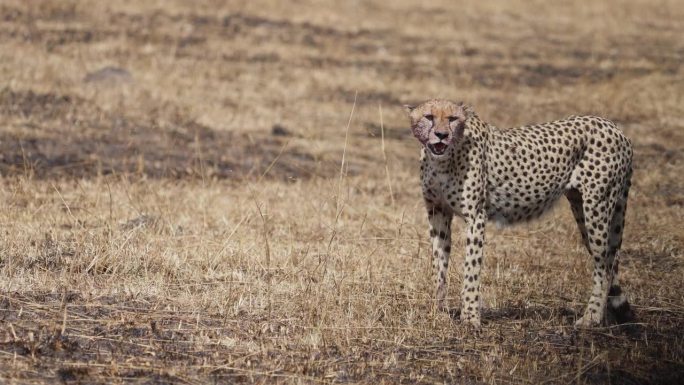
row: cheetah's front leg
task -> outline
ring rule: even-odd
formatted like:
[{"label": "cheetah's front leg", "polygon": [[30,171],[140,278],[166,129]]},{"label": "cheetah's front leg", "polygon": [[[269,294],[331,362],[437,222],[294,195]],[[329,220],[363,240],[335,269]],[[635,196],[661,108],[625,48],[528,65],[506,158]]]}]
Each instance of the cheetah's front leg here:
[{"label": "cheetah's front leg", "polygon": [[483,261],[483,246],[485,238],[485,229],[486,215],[484,211],[475,213],[473,216],[466,217],[466,244],[464,268],[463,288],[461,294],[462,305],[460,317],[462,321],[467,321],[476,326],[480,326],[480,286],[481,268]]},{"label": "cheetah's front leg", "polygon": [[433,268],[435,276],[436,287],[435,292],[436,304],[439,309],[444,310],[448,309],[446,304],[447,286],[446,278],[448,269],[449,257],[451,246],[451,222],[454,215],[447,209],[443,209],[439,207],[428,207],[428,217],[430,225],[430,234],[432,246]]}]

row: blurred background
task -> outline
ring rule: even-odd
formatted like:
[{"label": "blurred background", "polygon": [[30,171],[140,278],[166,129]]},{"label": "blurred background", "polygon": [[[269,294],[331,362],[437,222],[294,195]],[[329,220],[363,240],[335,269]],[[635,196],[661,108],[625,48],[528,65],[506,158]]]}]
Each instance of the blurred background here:
[{"label": "blurred background", "polygon": [[[555,119],[572,114],[598,114],[620,122],[630,135],[635,124],[643,126],[638,132],[646,143],[662,138],[682,142],[682,7],[675,1],[654,3],[646,1],[584,3],[531,1],[432,2],[320,1],[122,1],[114,4],[95,1],[2,1],[3,60],[0,66],[6,83],[0,101],[7,129],[3,130],[1,169],[5,175],[24,173],[27,166],[40,175],[140,172],[156,177],[200,174],[192,144],[201,143],[207,175],[231,179],[264,170],[288,139],[291,146],[274,170],[274,176],[328,175],[337,168],[324,166],[326,161],[336,162],[353,102],[357,103],[351,128],[361,159],[377,162],[366,146],[380,133],[379,105],[383,108],[388,141],[410,140],[400,105],[437,97],[468,101],[488,122],[503,127]],[[34,120],[37,127],[27,130],[16,118]],[[44,127],[56,119],[67,123]]]}]

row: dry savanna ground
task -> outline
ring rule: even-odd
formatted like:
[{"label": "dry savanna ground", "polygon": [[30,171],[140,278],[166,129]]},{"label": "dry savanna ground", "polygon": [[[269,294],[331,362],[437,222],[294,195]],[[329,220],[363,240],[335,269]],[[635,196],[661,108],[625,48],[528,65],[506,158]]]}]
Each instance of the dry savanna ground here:
[{"label": "dry savanna ground", "polygon": [[[552,2],[533,0],[463,2],[363,1],[47,1],[3,0],[0,4],[0,80],[0,382],[5,384],[76,383],[196,384],[269,383],[467,383],[510,383],[651,384],[678,383],[684,375],[684,70],[684,4],[680,1]],[[572,327],[588,298],[591,268],[565,200],[541,220],[511,228],[488,227],[484,280],[484,325],[478,332],[463,326],[457,318],[463,238],[456,236],[450,279],[452,313],[433,311],[426,221],[417,178],[418,145],[411,137],[401,105],[439,96],[470,102],[484,119],[502,128],[578,114],[596,114],[615,120],[635,144],[635,171],[622,253],[622,281],[638,318],[631,324],[578,331]]]}]

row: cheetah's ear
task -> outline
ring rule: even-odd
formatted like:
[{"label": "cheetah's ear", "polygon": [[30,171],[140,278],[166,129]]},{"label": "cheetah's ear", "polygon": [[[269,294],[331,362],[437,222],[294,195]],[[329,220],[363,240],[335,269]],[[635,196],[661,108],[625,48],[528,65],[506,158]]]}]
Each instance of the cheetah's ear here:
[{"label": "cheetah's ear", "polygon": [[409,116],[410,114],[416,107],[417,106],[406,104],[402,105]]},{"label": "cheetah's ear", "polygon": [[464,102],[460,102],[459,105],[461,108],[465,119],[463,120],[467,120],[476,115],[472,107]]}]

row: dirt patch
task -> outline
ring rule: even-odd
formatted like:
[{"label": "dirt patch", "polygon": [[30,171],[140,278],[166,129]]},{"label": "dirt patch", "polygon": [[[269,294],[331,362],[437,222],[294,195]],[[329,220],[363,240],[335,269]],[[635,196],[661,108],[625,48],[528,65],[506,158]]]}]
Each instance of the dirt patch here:
[{"label": "dirt patch", "polygon": [[87,101],[73,96],[6,89],[0,92],[0,116],[6,120],[13,120],[20,129],[3,131],[0,135],[0,174],[7,176],[23,175],[38,178],[88,177],[111,174],[130,174],[155,178],[203,178],[236,179],[261,176],[273,162],[267,177],[287,180],[309,178],[316,175],[333,175],[336,169],[335,164],[319,160],[313,155],[295,146],[289,145],[286,137],[267,132],[260,136],[249,137],[236,133],[216,130],[191,120],[176,119],[173,123],[161,123],[157,121],[144,121],[127,116],[103,112]]},{"label": "dirt patch", "polygon": [[[480,383],[472,370],[482,365],[483,355],[494,343],[506,352],[531,352],[541,357],[554,357],[557,365],[572,367],[587,363],[580,358],[583,352],[602,348],[611,364],[601,363],[583,367],[583,378],[589,383],[672,383],[684,373],[684,364],[660,359],[663,349],[676,348],[667,342],[672,338],[681,338],[681,321],[674,316],[645,314],[646,319],[659,319],[657,328],[646,323],[628,330],[617,329],[589,331],[549,328],[523,314],[513,316],[518,322],[490,322],[484,334],[463,335],[426,344],[419,341],[404,341],[406,348],[390,348],[384,341],[370,341],[351,350],[341,350],[334,343],[314,348],[301,346],[291,337],[305,335],[308,330],[291,323],[286,330],[281,320],[244,316],[236,317],[196,313],[175,309],[164,298],[126,296],[87,298],[78,293],[64,291],[56,294],[38,293],[0,297],[0,322],[8,326],[6,338],[0,343],[1,350],[14,356],[18,365],[28,365],[60,380],[93,383],[114,376],[123,377],[134,383],[165,383],[181,381],[188,376],[212,381],[240,383],[279,378],[311,379],[326,376],[338,382],[360,381],[377,383],[391,379],[405,379],[399,383],[414,383],[412,375],[427,362],[440,363],[424,374],[425,383],[451,381]],[[624,357],[624,351],[635,344],[641,345],[638,352]],[[570,382],[571,378],[561,375],[558,382]],[[634,371],[631,365],[639,363],[643,369]],[[29,379],[30,371],[21,378]]]}]

